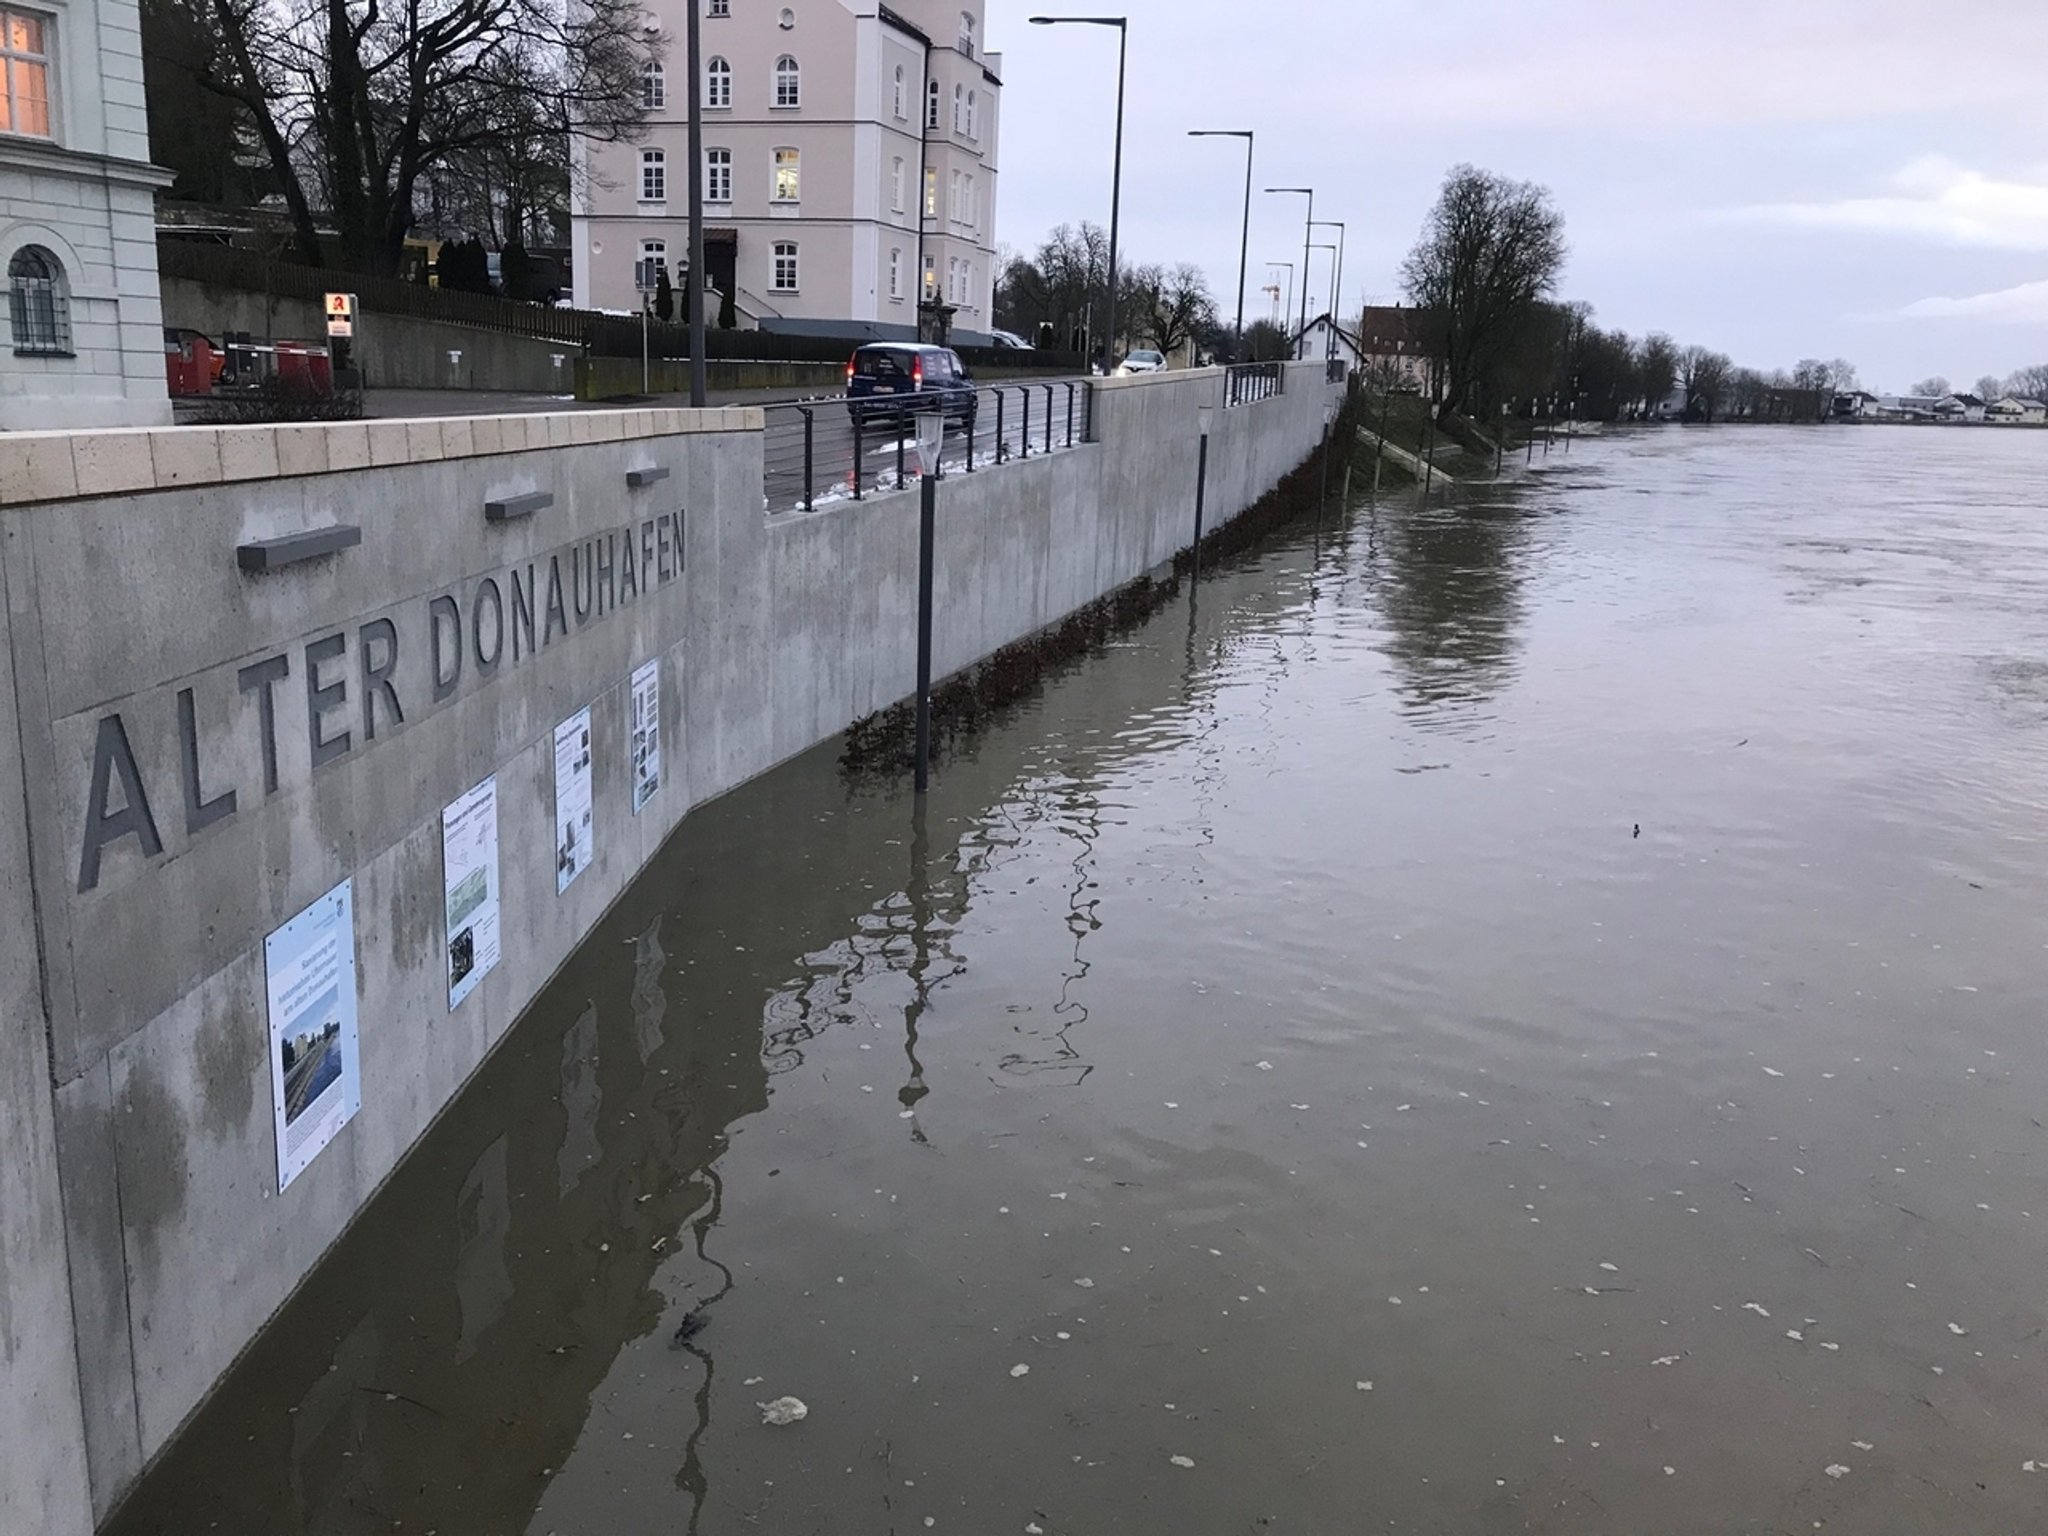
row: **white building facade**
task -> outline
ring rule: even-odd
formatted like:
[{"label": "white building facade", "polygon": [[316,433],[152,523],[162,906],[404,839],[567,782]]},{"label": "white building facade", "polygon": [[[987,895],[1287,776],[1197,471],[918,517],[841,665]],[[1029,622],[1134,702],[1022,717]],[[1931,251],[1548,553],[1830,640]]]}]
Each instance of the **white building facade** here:
[{"label": "white building facade", "polygon": [[171,178],[150,166],[138,14],[136,0],[0,0],[0,262],[7,274],[8,302],[0,317],[0,431],[167,424],[170,419],[154,237],[154,192]]},{"label": "white building facade", "polygon": [[[636,310],[659,262],[675,283],[688,257],[687,91],[703,94],[706,281],[733,296],[739,324],[792,333],[907,340],[918,334],[920,295],[950,311],[955,341],[984,342],[992,322],[1002,58],[983,51],[984,0],[646,0],[653,26],[647,75],[648,129],[639,143],[577,145],[580,168],[572,216],[573,292],[579,307]],[[684,5],[700,5],[703,79],[688,81]]]}]

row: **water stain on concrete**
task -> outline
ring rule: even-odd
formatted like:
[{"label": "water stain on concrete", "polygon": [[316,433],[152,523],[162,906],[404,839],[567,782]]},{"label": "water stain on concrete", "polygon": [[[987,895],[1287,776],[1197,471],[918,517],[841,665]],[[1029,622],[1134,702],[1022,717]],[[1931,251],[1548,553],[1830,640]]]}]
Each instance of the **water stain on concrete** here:
[{"label": "water stain on concrete", "polygon": [[386,941],[391,947],[393,960],[400,972],[410,972],[438,963],[441,953],[441,878],[438,828],[430,828],[407,839],[399,848],[395,868],[388,867],[384,876],[390,883]]},{"label": "water stain on concrete", "polygon": [[195,1039],[196,1064],[204,1097],[203,1122],[211,1139],[219,1143],[237,1135],[245,1128],[254,1107],[257,1083],[263,1064],[264,1050],[260,1016],[226,998],[213,1001]]},{"label": "water stain on concrete", "polygon": [[132,1246],[130,1258],[154,1261],[159,1232],[183,1216],[189,1174],[186,1150],[187,1128],[175,1097],[149,1068],[139,1067],[132,1069],[121,1084],[116,1108],[117,1160],[123,1222]]}]

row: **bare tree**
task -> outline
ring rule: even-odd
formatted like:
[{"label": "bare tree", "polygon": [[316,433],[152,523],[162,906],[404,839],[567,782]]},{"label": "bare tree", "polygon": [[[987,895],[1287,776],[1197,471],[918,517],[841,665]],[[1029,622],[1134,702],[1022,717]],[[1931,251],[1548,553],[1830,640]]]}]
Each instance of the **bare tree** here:
[{"label": "bare tree", "polygon": [[1733,368],[1732,360],[1725,355],[1694,344],[1680,354],[1679,368],[1687,399],[1687,418],[1711,423],[1719,412],[1728,389]]},{"label": "bare tree", "polygon": [[1764,376],[1757,370],[1747,367],[1735,369],[1730,378],[1728,396],[1730,405],[1735,415],[1745,419],[1755,419],[1759,416],[1768,387]]},{"label": "bare tree", "polygon": [[1192,264],[1182,263],[1169,270],[1156,266],[1132,269],[1133,305],[1127,309],[1139,330],[1162,352],[1171,355],[1215,323],[1216,307],[1202,270]]},{"label": "bare tree", "polygon": [[1803,359],[1795,365],[1792,375],[1792,386],[1795,393],[1803,397],[1803,403],[1795,413],[1799,420],[1820,420],[1829,413],[1834,392],[1833,373],[1829,364],[1817,359]]},{"label": "bare tree", "polygon": [[2018,369],[2004,382],[2004,392],[2020,398],[2039,400],[2048,400],[2048,363]]},{"label": "bare tree", "polygon": [[2003,392],[2003,382],[1995,376],[1987,375],[1980,377],[1974,386],[1974,393],[1982,400],[1988,403],[1998,400]]},{"label": "bare tree", "polygon": [[1861,388],[1858,369],[1848,360],[1837,357],[1828,364],[1831,386],[1834,393],[1851,393]]},{"label": "bare tree", "polygon": [[1679,356],[1677,346],[1667,334],[1654,332],[1646,336],[1638,347],[1636,355],[1636,387],[1646,413],[1654,413],[1671,393],[1678,373]]},{"label": "bare tree", "polygon": [[661,51],[636,0],[204,0],[220,47],[203,83],[243,106],[267,154],[307,260],[321,261],[320,213],[332,222],[345,266],[375,273],[395,270],[425,177],[460,162],[500,163],[496,189],[515,203],[528,194],[502,171],[511,157],[529,161],[538,142],[559,146],[551,157],[566,167],[569,134],[603,142],[638,135],[644,118],[642,70]]},{"label": "bare tree", "polygon": [[1502,361],[1535,316],[1538,302],[1553,290],[1565,256],[1563,220],[1545,189],[1461,164],[1448,174],[1419,240],[1402,265],[1402,280],[1410,301],[1431,317],[1444,366],[1442,403],[1446,408],[1482,414],[1498,390],[1496,375]]},{"label": "bare tree", "polygon": [[1950,393],[1950,381],[1944,376],[1928,376],[1914,385],[1911,392],[1914,396],[1936,398],[1943,397]]}]

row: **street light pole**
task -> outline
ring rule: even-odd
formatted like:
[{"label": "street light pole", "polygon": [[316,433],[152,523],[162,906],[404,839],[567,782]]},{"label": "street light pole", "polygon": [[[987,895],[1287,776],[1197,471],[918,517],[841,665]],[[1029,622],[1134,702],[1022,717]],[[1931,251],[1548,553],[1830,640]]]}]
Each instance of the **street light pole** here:
[{"label": "street light pole", "polygon": [[703,84],[699,6],[693,3],[686,10],[686,60],[689,73],[686,146],[689,159],[686,181],[689,204],[688,234],[689,288],[686,317],[689,329],[690,367],[690,404],[698,409],[707,405],[707,381],[704,308],[705,254],[703,210]]},{"label": "street light pole", "polygon": [[1109,268],[1105,328],[1106,333],[1105,374],[1112,370],[1117,342],[1117,299],[1121,177],[1127,64],[1128,18],[1119,16],[1064,17],[1032,16],[1029,21],[1035,25],[1076,24],[1115,27],[1119,35],[1118,91],[1113,168],[1112,206],[1109,236]]},{"label": "street light pole", "polygon": [[1247,152],[1243,230],[1242,234],[1236,329],[1237,351],[1242,352],[1244,329],[1244,312],[1252,199],[1255,132],[1251,130],[1190,130],[1190,137],[1241,137],[1246,141]]},{"label": "street light pole", "polygon": [[1336,265],[1333,283],[1333,296],[1331,306],[1332,332],[1330,348],[1330,356],[1333,361],[1337,354],[1337,328],[1341,320],[1342,298],[1342,275],[1346,237],[1346,224],[1341,221],[1317,221],[1319,227],[1334,228],[1338,233]]},{"label": "street light pole", "polygon": [[[1334,278],[1334,269],[1338,248],[1334,243],[1316,242],[1312,246],[1312,250],[1323,251],[1331,254],[1333,265],[1333,280]],[[1334,355],[1334,345],[1335,305],[1333,300],[1328,313],[1333,332],[1332,343],[1329,349],[1330,355]]]},{"label": "street light pole", "polygon": [[1301,336],[1305,337],[1307,321],[1307,293],[1310,243],[1312,239],[1314,223],[1313,214],[1314,190],[1307,187],[1280,187],[1265,189],[1268,194],[1292,194],[1305,195],[1307,199],[1307,223],[1305,227],[1302,292],[1302,307],[1299,324]]}]

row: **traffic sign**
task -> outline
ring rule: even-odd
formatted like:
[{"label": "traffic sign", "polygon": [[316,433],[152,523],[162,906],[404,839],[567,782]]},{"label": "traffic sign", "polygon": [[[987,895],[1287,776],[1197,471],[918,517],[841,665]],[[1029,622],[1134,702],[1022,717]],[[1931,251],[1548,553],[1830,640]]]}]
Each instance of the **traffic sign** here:
[{"label": "traffic sign", "polygon": [[324,304],[327,332],[330,338],[352,338],[357,304],[356,294],[329,292],[324,295]]}]

